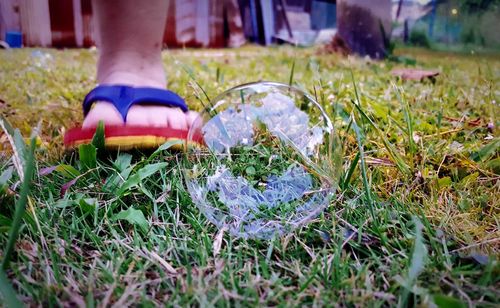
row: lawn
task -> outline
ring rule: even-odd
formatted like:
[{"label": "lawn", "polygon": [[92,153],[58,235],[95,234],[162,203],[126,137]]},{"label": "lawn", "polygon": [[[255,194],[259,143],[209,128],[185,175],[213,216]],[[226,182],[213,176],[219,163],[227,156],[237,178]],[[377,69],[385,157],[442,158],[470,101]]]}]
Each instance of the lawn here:
[{"label": "lawn", "polygon": [[[317,49],[247,47],[233,50],[177,50],[163,54],[170,89],[185,97],[191,108],[199,111],[208,99],[233,86],[250,81],[269,80],[290,83],[313,94],[333,120],[343,145],[343,169],[337,196],[318,218],[287,236],[269,241],[238,239],[210,224],[192,203],[182,177],[182,153],[167,151],[155,153],[100,153],[98,161],[63,150],[63,132],[82,120],[81,100],[94,85],[96,50],[0,50],[0,113],[29,142],[29,135],[38,134],[33,181],[15,250],[0,285],[2,292],[8,291],[7,280],[24,304],[49,306],[121,306],[138,302],[150,307],[168,301],[169,305],[266,306],[332,305],[349,306],[435,305],[439,307],[496,306],[500,299],[500,138],[498,132],[500,109],[500,56],[491,55],[460,55],[401,48],[395,53],[416,60],[416,65],[323,54]],[[21,190],[20,171],[29,157],[19,135],[2,132],[0,138],[0,253],[4,259],[15,208]],[[403,81],[389,74],[393,68],[406,66],[440,70],[435,80]]]}]

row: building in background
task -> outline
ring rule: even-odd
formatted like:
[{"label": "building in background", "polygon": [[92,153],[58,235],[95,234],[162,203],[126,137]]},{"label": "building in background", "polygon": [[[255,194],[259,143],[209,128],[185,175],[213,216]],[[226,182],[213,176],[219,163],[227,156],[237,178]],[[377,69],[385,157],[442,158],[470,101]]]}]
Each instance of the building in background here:
[{"label": "building in background", "polygon": [[[315,43],[329,41],[335,32],[336,24],[336,0],[239,0],[240,8],[244,26],[245,35],[249,41],[267,45],[277,43],[289,43],[295,45],[309,46]],[[321,33],[327,33],[326,39]]]},{"label": "building in background", "polygon": [[[239,46],[248,41],[261,44],[268,44],[284,42],[305,45],[314,43],[319,31],[326,28],[334,29],[336,19],[335,0],[169,0],[167,19],[164,38],[165,46],[169,48],[190,47],[210,47],[214,48]],[[93,19],[91,0],[1,0],[0,5],[0,39],[5,40],[6,31],[14,31],[22,33],[24,46],[33,47],[91,47],[98,42]]]},{"label": "building in background", "polygon": [[500,48],[500,7],[500,1],[496,0],[489,1],[485,0],[393,0],[393,19],[396,26],[392,34],[393,39],[400,39],[405,42],[426,47],[433,45],[434,47],[449,48],[468,46],[472,48],[485,48],[496,49]]},{"label": "building in background", "polygon": [[[0,0],[0,39],[4,40],[7,31],[17,31],[22,33],[24,45],[30,47],[89,47],[95,45],[99,39],[95,30],[91,0]],[[185,47],[228,47],[242,45],[245,41],[238,0],[169,0],[166,27],[164,38],[165,45],[170,48]]]},{"label": "building in background", "polygon": [[[376,58],[381,58],[387,55],[389,39],[398,39],[420,46],[452,46],[458,44],[500,49],[500,4],[499,0],[294,0],[169,0],[164,39],[165,48],[201,47],[208,48],[236,47],[248,42],[266,45],[283,43],[304,46],[334,41],[333,36],[351,52]],[[7,33],[15,35],[16,44],[22,39],[25,47],[54,47],[58,48],[87,47],[98,45],[91,0],[0,0],[0,41],[5,40]]]}]

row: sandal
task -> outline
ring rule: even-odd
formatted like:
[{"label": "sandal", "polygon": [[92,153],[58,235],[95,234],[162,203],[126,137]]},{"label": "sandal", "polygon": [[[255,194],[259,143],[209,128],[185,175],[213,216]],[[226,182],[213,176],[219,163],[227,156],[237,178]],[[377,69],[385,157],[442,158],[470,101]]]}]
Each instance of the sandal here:
[{"label": "sandal", "polygon": [[[122,85],[103,85],[95,88],[87,94],[83,102],[83,112],[85,117],[88,113],[95,101],[104,101],[112,103],[122,116],[124,123],[126,123],[127,113],[132,105],[144,103],[180,108],[183,112],[187,112],[188,108],[183,99],[172,91],[162,89],[145,87],[134,87]],[[124,124],[120,125],[105,126],[104,130],[105,140],[105,147],[110,150],[149,149],[155,149],[167,141],[178,140],[182,140],[187,142],[188,133],[188,129],[175,129],[168,126],[164,127],[130,126]],[[75,127],[69,130],[64,137],[64,143],[67,148],[73,148],[83,144],[90,144],[96,131],[96,127],[88,128]],[[196,134],[192,139],[192,143],[199,144],[203,144],[201,134]],[[182,144],[173,147],[180,149],[184,148]]]}]

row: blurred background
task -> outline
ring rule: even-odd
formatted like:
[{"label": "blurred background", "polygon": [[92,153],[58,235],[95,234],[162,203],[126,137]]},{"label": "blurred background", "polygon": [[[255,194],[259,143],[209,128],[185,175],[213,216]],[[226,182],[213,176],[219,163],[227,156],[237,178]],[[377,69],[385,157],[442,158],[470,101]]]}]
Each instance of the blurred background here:
[{"label": "blurred background", "polygon": [[[247,43],[266,45],[277,44],[291,44],[299,46],[310,46],[316,44],[328,44],[333,51],[366,55],[376,58],[383,58],[390,54],[396,43],[443,50],[480,52],[500,50],[500,0],[209,0],[169,0],[167,21],[165,27],[164,44],[166,48],[210,48],[237,47]],[[54,47],[59,48],[98,46],[99,39],[96,34],[91,0],[1,0],[0,5],[0,37],[2,47]]]}]

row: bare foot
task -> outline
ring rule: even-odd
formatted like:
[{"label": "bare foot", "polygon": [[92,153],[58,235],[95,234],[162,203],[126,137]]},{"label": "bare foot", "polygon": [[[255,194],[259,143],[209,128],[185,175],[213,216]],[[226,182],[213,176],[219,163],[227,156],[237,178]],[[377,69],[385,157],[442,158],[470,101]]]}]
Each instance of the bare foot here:
[{"label": "bare foot", "polygon": [[[115,84],[135,86],[140,87],[154,87],[165,89],[165,76],[160,58],[154,63],[148,63],[143,59],[138,59],[132,56],[122,60],[116,59],[106,62],[106,57],[101,57],[98,69],[98,79],[101,84],[106,84],[111,85]],[[191,111],[184,113],[181,109],[155,105],[134,105],[128,110],[127,119],[125,125],[138,126],[170,127],[176,129],[188,129],[197,117],[197,113]],[[96,102],[84,120],[82,127],[87,128],[96,127],[101,120],[107,125],[123,125],[124,122],[120,114],[110,102]]]}]

